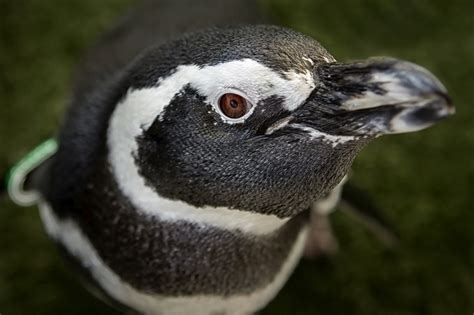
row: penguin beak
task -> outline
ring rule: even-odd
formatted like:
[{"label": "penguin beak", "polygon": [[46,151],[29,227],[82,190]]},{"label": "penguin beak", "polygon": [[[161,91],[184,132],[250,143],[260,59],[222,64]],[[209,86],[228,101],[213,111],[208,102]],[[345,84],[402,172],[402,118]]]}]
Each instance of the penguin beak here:
[{"label": "penguin beak", "polygon": [[454,114],[455,110],[445,88],[436,77],[425,69],[412,63],[389,58],[370,58],[370,59],[348,63],[339,63],[321,64],[315,70],[314,75],[316,87],[306,103],[293,113],[291,123],[301,124],[318,131],[336,135],[378,136],[384,134],[412,132],[426,128],[447,117]]}]

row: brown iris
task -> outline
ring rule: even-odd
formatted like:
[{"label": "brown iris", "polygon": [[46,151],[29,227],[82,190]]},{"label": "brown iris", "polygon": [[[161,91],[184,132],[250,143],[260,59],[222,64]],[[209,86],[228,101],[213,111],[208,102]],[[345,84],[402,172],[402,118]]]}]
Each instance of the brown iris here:
[{"label": "brown iris", "polygon": [[223,114],[230,118],[234,119],[242,117],[248,112],[249,108],[248,104],[245,98],[237,94],[231,93],[227,93],[222,96],[219,101],[219,107]]}]

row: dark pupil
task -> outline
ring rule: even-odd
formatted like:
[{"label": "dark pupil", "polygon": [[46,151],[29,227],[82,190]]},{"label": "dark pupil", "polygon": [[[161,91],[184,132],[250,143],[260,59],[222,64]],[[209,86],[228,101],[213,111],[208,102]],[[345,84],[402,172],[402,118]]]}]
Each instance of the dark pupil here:
[{"label": "dark pupil", "polygon": [[230,102],[230,106],[235,109],[239,106],[238,102],[234,99],[233,98]]}]

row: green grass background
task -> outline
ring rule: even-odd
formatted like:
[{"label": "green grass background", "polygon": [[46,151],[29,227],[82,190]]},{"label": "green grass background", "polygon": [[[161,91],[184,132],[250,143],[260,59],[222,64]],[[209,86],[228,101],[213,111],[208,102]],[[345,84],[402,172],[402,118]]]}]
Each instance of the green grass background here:
[{"label": "green grass background", "polygon": [[[370,0],[318,0],[314,1],[266,0],[262,4],[284,24],[313,36],[340,60],[387,55],[414,61],[430,69],[445,83],[457,107],[457,115],[431,129],[414,134],[385,137],[377,140],[362,153],[354,165],[354,180],[371,193],[400,232],[402,244],[394,250],[388,250],[361,226],[341,213],[334,214],[335,229],[342,251],[329,261],[303,262],[284,289],[262,314],[435,314],[473,314],[474,307],[474,2],[457,0],[410,1]],[[0,0],[0,171],[12,164],[43,139],[53,134],[60,123],[69,89],[71,71],[87,44],[115,18],[132,1],[128,0],[88,0],[76,1],[54,0]],[[0,200],[0,311],[1,315],[20,314],[115,314],[110,309],[89,295],[77,282],[74,275],[64,266],[55,249],[42,230],[36,209],[15,207],[10,201]]]}]

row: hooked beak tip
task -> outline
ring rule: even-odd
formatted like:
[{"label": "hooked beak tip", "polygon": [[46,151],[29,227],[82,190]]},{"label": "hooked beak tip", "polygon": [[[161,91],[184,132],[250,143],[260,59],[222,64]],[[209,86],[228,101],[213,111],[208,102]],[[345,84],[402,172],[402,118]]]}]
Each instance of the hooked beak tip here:
[{"label": "hooked beak tip", "polygon": [[421,130],[431,126],[436,123],[447,118],[455,113],[455,108],[453,105],[451,100],[447,94],[443,93],[437,93],[425,99],[425,100],[414,106],[407,107],[401,110],[400,113],[395,116],[391,119],[390,126],[386,133],[400,133],[411,132]]}]

